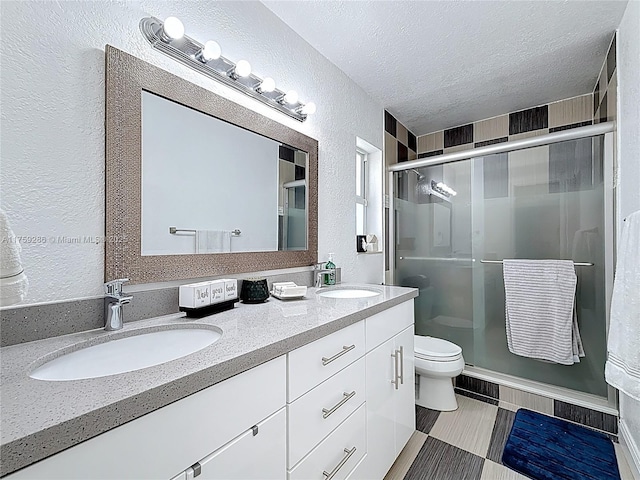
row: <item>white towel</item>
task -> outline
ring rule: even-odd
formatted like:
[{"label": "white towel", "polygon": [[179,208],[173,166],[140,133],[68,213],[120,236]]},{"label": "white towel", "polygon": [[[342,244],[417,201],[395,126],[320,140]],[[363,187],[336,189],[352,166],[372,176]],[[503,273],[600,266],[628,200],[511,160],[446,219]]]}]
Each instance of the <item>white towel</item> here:
[{"label": "white towel", "polygon": [[579,362],[584,355],[575,312],[575,293],[577,280],[573,260],[527,260],[505,259],[503,263],[503,272],[505,288],[505,301],[506,331],[509,350],[517,355],[568,365]]},{"label": "white towel", "polygon": [[195,235],[196,253],[226,253],[231,252],[231,231],[221,231],[197,230]]},{"label": "white towel", "polygon": [[611,306],[607,351],[608,357],[605,367],[605,376],[608,383],[636,400],[640,400],[640,210],[628,216],[624,224],[620,242],[618,246],[617,261]]},{"label": "white towel", "polygon": [[20,257],[21,247],[14,234],[10,226],[6,215],[4,211],[0,208],[0,306],[5,306],[19,303],[25,299],[28,289],[28,280],[23,270]]}]

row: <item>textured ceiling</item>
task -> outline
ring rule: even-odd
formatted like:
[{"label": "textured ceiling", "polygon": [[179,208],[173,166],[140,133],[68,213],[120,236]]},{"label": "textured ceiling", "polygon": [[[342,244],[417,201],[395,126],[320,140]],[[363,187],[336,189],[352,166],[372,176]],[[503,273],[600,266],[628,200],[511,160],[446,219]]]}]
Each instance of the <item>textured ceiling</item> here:
[{"label": "textured ceiling", "polygon": [[623,15],[627,1],[277,1],[263,0],[264,4],[308,42],[342,70],[413,132],[418,135],[593,91],[611,38]]}]

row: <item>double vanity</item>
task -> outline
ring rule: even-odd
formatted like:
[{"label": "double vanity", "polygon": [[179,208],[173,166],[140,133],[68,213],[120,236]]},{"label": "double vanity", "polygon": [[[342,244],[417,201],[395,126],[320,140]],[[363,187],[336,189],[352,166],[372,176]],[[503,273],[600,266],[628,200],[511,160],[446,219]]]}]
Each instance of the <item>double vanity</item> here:
[{"label": "double vanity", "polygon": [[418,291],[402,287],[362,286],[355,288],[310,289],[304,300],[285,302],[274,299],[259,305],[240,304],[231,310],[193,321],[179,314],[128,323],[118,332],[96,330],[2,348],[2,474],[11,479],[46,478],[286,479],[370,479],[383,477],[415,429],[413,345],[413,300]]}]

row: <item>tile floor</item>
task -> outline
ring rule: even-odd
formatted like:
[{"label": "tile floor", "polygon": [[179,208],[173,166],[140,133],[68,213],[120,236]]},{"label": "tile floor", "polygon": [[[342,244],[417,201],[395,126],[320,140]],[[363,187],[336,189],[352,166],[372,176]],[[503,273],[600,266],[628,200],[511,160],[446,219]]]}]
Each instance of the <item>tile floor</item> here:
[{"label": "tile floor", "polygon": [[[502,465],[501,460],[502,452],[515,417],[515,409],[504,408],[461,395],[457,395],[459,409],[453,412],[439,412],[416,406],[416,431],[384,479],[387,480],[527,480],[527,478]],[[634,480],[619,445],[615,444],[617,457],[622,480]]]}]

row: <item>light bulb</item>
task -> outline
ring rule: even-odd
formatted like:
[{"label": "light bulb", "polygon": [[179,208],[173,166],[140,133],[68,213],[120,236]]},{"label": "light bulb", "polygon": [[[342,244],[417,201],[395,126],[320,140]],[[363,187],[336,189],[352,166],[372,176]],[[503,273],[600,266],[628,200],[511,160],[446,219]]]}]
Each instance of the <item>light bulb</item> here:
[{"label": "light bulb", "polygon": [[251,67],[248,61],[244,60],[239,60],[241,61],[238,61],[234,69],[235,74],[240,77],[246,77],[250,75],[251,71]]},{"label": "light bulb", "polygon": [[305,115],[310,115],[315,113],[316,111],[316,104],[313,102],[308,102],[308,103],[304,105],[300,111],[300,113],[304,114]]},{"label": "light bulb", "polygon": [[163,32],[166,37],[170,40],[175,40],[179,39],[183,37],[185,31],[184,26],[178,18],[174,17],[168,17],[165,21],[163,25]]},{"label": "light bulb", "polygon": [[204,45],[200,53],[201,58],[206,61],[213,60],[220,58],[221,54],[221,48],[218,43],[212,40],[208,40]]},{"label": "light bulb", "polygon": [[286,103],[290,104],[294,104],[297,103],[298,99],[298,93],[294,90],[289,90],[285,95],[283,99]]},{"label": "light bulb", "polygon": [[273,92],[275,89],[275,83],[274,79],[270,77],[265,77],[262,81],[259,86],[259,90],[262,92]]}]

